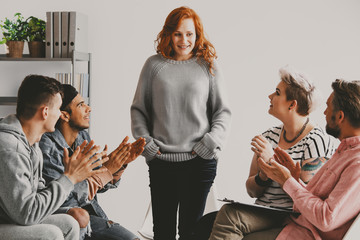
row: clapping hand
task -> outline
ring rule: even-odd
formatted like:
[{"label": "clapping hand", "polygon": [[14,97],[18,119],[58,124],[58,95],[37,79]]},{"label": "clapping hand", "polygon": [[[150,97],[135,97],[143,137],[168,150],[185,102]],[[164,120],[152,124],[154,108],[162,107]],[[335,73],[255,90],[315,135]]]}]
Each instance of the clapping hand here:
[{"label": "clapping hand", "polygon": [[[65,169],[64,173],[69,179],[73,184],[80,182],[96,174],[103,173],[105,169],[94,170],[108,160],[108,157],[102,158],[102,153],[96,153],[100,148],[99,146],[95,146],[90,149],[85,153],[80,154],[82,148],[78,146],[70,158],[69,153],[67,148],[64,148],[64,156],[63,161]],[[99,162],[95,160],[100,159]]]},{"label": "clapping hand", "polygon": [[262,158],[263,160],[267,162],[272,158],[274,154],[274,150],[273,150],[271,145],[264,136],[260,135],[253,137],[251,144],[252,145],[251,149],[257,156]]},{"label": "clapping hand", "polygon": [[257,161],[259,167],[263,173],[274,181],[279,183],[282,187],[286,180],[291,177],[291,173],[290,173],[289,169],[288,169],[274,160],[275,159],[270,159],[268,162],[264,161],[260,156]]},{"label": "clapping hand", "polygon": [[126,161],[125,164],[128,164],[137,158],[144,150],[144,148],[146,144],[145,138],[139,137],[136,141],[131,144],[131,147],[129,156]]},{"label": "clapping hand", "polygon": [[287,168],[290,172],[292,176],[295,180],[299,181],[300,177],[301,171],[300,163],[298,162],[295,163],[289,154],[287,153],[282,149],[278,147],[274,150],[275,152],[275,153],[274,157],[277,162]]},{"label": "clapping hand", "polygon": [[[111,173],[112,174],[116,173],[127,161],[130,155],[131,145],[132,144],[127,143],[127,142],[129,138],[130,137],[126,136],[118,147],[112,152],[108,155],[109,161],[104,164],[104,165]],[[107,144],[104,149],[107,150]]]}]

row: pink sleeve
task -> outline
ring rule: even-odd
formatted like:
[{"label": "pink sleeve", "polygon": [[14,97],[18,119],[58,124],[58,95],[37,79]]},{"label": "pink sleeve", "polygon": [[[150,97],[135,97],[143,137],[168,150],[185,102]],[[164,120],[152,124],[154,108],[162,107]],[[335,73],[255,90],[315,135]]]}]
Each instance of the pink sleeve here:
[{"label": "pink sleeve", "polygon": [[[316,196],[298,183],[295,179],[291,178],[286,181],[283,187],[284,191],[288,193],[293,200],[296,207],[303,216],[317,228],[324,232],[330,231],[342,225],[357,215],[360,210],[360,175],[359,166],[348,166],[342,173],[338,181],[333,184],[333,187],[329,187],[327,193],[329,194],[327,198],[325,197],[321,198]],[[326,188],[331,179],[322,177],[317,184],[316,189],[320,188],[326,192]],[[336,175],[329,171],[330,174]],[[332,178],[336,181],[337,178]]]},{"label": "pink sleeve", "polygon": [[113,179],[113,177],[109,170],[106,171],[102,173],[98,174],[97,174],[87,179],[88,183],[89,193],[88,195],[88,199],[91,200],[94,198],[98,190],[99,190],[102,188],[109,182]]}]

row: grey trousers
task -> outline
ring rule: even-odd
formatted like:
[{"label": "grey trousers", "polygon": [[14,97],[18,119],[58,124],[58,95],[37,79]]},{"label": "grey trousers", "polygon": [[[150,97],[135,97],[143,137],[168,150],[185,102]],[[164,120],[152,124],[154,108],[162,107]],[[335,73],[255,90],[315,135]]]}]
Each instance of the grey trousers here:
[{"label": "grey trousers", "polygon": [[1,239],[14,240],[72,240],[78,240],[79,238],[80,230],[79,225],[75,219],[69,215],[65,214],[55,214],[47,217],[39,224],[28,226],[24,226],[12,224],[0,224],[0,235]]},{"label": "grey trousers", "polygon": [[242,239],[247,240],[253,240],[258,239],[265,240],[271,240],[275,239],[282,229],[284,221],[288,215],[287,213],[280,212],[264,209],[236,204],[225,204],[217,214],[209,240],[238,240]]}]

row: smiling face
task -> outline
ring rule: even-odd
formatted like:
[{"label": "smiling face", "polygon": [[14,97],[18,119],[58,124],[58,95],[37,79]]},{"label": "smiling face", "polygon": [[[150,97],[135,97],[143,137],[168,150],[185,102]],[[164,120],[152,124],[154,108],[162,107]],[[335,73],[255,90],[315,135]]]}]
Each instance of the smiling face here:
[{"label": "smiling face", "polygon": [[182,61],[190,59],[192,56],[192,51],[194,48],[196,40],[196,32],[194,22],[192,18],[187,18],[182,20],[179,24],[177,29],[172,33],[172,46],[175,52],[174,59],[178,61]]},{"label": "smiling face", "polygon": [[90,118],[91,107],[87,105],[81,95],[78,94],[72,101],[69,105],[69,106],[71,110],[69,122],[69,125],[74,129],[81,131],[81,130],[89,128],[89,124]]},{"label": "smiling face", "polygon": [[270,114],[277,118],[281,120],[281,118],[284,114],[289,112],[289,106],[291,105],[291,101],[288,101],[285,93],[287,85],[283,81],[279,81],[281,82],[277,85],[275,92],[271,94],[268,96],[270,100],[270,107],[268,111],[269,113]]}]

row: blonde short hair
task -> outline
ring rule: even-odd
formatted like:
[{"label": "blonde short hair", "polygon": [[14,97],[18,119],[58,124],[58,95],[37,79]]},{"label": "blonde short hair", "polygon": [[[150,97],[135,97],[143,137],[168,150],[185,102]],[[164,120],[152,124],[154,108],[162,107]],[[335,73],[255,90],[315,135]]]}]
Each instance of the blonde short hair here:
[{"label": "blonde short hair", "polygon": [[297,113],[303,116],[309,115],[316,107],[318,100],[319,94],[315,91],[315,87],[311,81],[303,74],[298,72],[291,67],[287,65],[279,70],[281,80],[287,84],[287,87],[285,91],[286,95],[288,101],[295,100],[297,101]]}]

